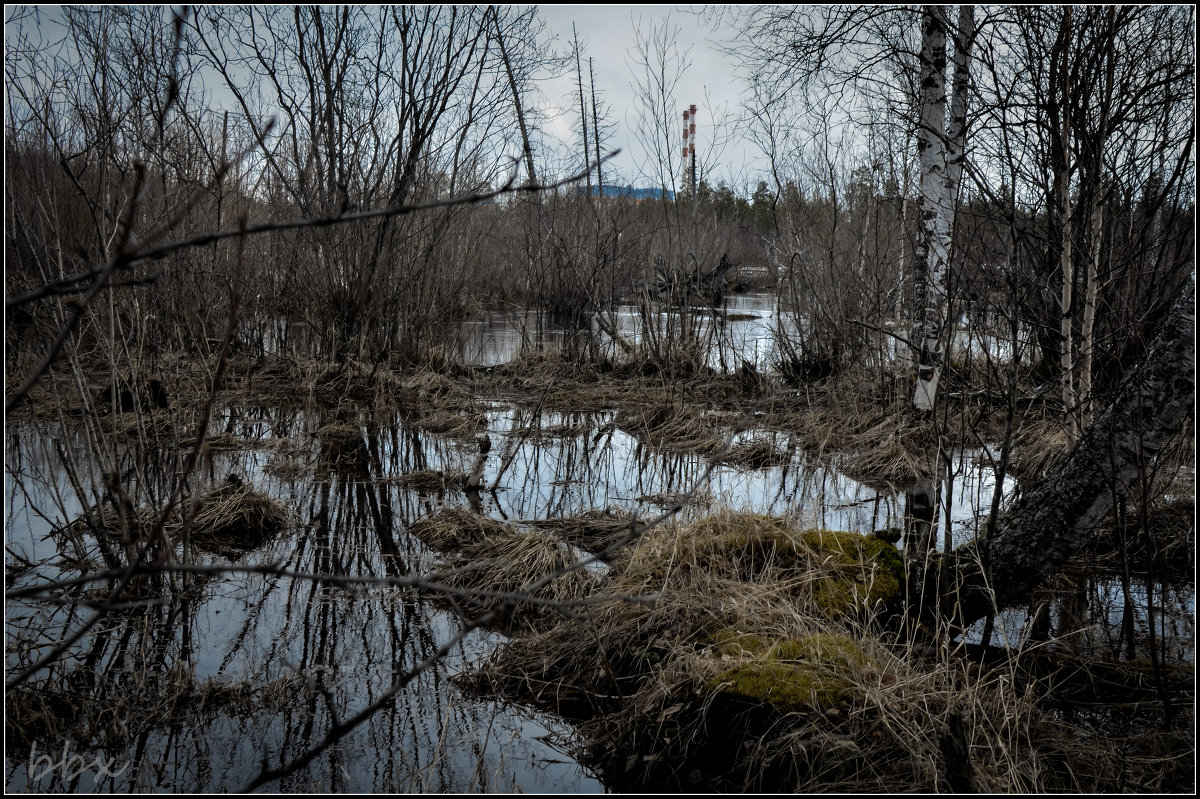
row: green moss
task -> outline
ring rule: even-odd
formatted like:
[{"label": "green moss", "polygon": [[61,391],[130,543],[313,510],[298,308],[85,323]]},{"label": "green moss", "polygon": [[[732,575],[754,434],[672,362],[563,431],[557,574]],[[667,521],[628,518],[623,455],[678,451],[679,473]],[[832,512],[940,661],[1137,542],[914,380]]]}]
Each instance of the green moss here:
[{"label": "green moss", "polygon": [[771,647],[772,643],[764,637],[752,634],[723,629],[710,638],[714,653],[720,656],[735,657],[746,655],[753,655],[765,652]]},{"label": "green moss", "polygon": [[880,602],[889,603],[899,595],[905,575],[902,557],[894,546],[876,537],[865,537],[856,533],[824,530],[809,530],[801,534],[804,543],[814,552],[823,556],[828,573],[822,575],[813,591],[814,600],[821,609],[833,616],[844,616],[862,607],[873,608]]},{"label": "green moss", "polygon": [[659,577],[665,572],[658,562],[667,559],[691,564],[711,573],[754,582],[774,576],[811,575],[811,597],[816,607],[832,618],[842,618],[865,609],[874,610],[880,603],[889,604],[900,595],[905,575],[902,557],[894,546],[876,537],[866,537],[856,533],[825,530],[798,530],[781,518],[754,514],[726,513],[702,519],[682,531],[677,539],[679,548],[662,547],[662,542],[652,538],[643,543],[636,554],[646,556],[631,574]]},{"label": "green moss", "polygon": [[759,636],[723,631],[715,636],[714,653],[727,657],[751,655],[752,659],[725,671],[709,683],[710,690],[774,705],[786,709],[806,709],[819,710],[850,703],[854,695],[854,684],[850,676],[857,670],[873,665],[872,659],[848,636],[835,633],[819,633],[782,641],[770,642]]},{"label": "green moss", "polygon": [[855,670],[876,665],[855,640],[846,635],[837,633],[822,632],[776,643],[772,648],[770,655],[780,660],[802,661],[829,665],[840,668]]},{"label": "green moss", "polygon": [[829,674],[805,665],[768,660],[762,661],[757,660],[724,672],[713,685],[719,691],[789,709],[807,708],[818,709],[839,705],[848,701],[850,682],[845,678],[835,674]]}]

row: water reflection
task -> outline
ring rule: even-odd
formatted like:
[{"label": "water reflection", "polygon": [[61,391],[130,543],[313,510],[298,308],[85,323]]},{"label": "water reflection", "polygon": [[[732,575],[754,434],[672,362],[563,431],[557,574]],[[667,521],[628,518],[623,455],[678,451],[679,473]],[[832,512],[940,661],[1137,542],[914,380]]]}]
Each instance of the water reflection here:
[{"label": "water reflection", "polygon": [[[506,311],[491,310],[463,323],[461,361],[468,366],[493,366],[506,363],[527,352],[541,350],[583,351],[579,339],[592,343],[596,353],[609,357],[619,357],[626,348],[660,350],[665,341],[698,346],[710,368],[727,372],[749,364],[760,370],[774,367],[780,360],[779,339],[797,341],[807,324],[803,314],[787,309],[775,292],[759,291],[727,295],[721,307],[684,309],[660,304],[635,305],[625,304],[585,319],[582,329],[552,319],[547,313],[520,306]],[[1031,330],[1021,328],[1015,348],[1010,336],[998,335],[964,317],[957,322],[952,343],[952,358],[959,363],[971,361],[1011,362],[1015,352],[1026,363],[1036,357]],[[895,336],[877,335],[882,361],[893,364],[904,356]],[[614,334],[624,342],[624,346],[614,340]]]},{"label": "water reflection", "polygon": [[[275,767],[319,744],[330,728],[381,696],[398,673],[413,667],[461,631],[460,618],[406,589],[350,588],[274,574],[198,577],[192,591],[172,596],[159,586],[148,603],[111,618],[82,639],[63,667],[36,675],[31,685],[55,701],[61,728],[72,730],[77,751],[103,751],[134,765],[124,776],[105,782],[28,781],[28,747],[11,745],[5,752],[8,790],[94,790],[226,791],[244,786],[265,763]],[[466,472],[477,450],[473,442],[432,434],[397,415],[311,407],[246,406],[226,410],[216,421],[239,446],[219,452],[191,490],[200,491],[234,472],[292,510],[292,526],[245,558],[246,562],[279,564],[292,572],[398,577],[435,570],[439,557],[406,530],[445,505],[466,505],[465,494],[448,487],[432,492],[406,488],[401,478],[418,471]],[[615,413],[542,413],[531,431],[528,415],[500,405],[486,412],[486,430],[496,443],[485,468],[481,509],[498,518],[529,520],[564,517],[607,508],[655,516],[669,500],[694,489],[699,501],[682,509],[683,521],[719,507],[790,516],[801,524],[866,533],[902,525],[903,496],[870,488],[809,455],[788,432],[755,432],[784,457],[766,469],[720,464],[701,485],[709,464],[705,456],[661,450],[612,425]],[[391,704],[297,772],[267,786],[281,791],[497,791],[582,792],[602,790],[599,780],[547,742],[571,732],[561,721],[460,694],[448,678],[482,661],[502,638],[480,629],[467,636],[438,667],[421,673]],[[56,452],[71,430],[15,427],[9,433],[6,524],[10,556],[33,565],[9,579],[13,587],[58,575],[67,542],[50,534],[82,510]],[[44,645],[79,624],[80,610],[71,604],[13,601],[7,606],[9,672],[31,662]],[[977,453],[962,453],[952,474],[954,502],[947,512],[957,544],[970,536],[992,493],[991,473]],[[1095,583],[1074,607],[1060,606],[1050,621],[1056,631],[1101,618],[1093,643],[1111,647],[1112,592]],[[136,469],[127,478],[154,486],[137,496],[166,496],[160,474]],[[96,560],[96,543],[88,538],[75,558]],[[1191,600],[1159,593],[1159,617],[1171,602]],[[126,719],[126,730],[105,728],[102,717]],[[95,707],[93,716],[77,714],[77,707]],[[170,449],[155,457],[179,457]]]},{"label": "water reflection", "polygon": [[[777,348],[774,342],[776,323],[779,319],[777,297],[767,291],[728,296],[721,308],[684,310],[667,306],[618,305],[612,310],[585,320],[584,330],[572,329],[569,325],[553,322],[546,313],[524,308],[507,311],[490,311],[463,324],[462,363],[476,366],[492,366],[505,363],[527,352],[543,349],[562,350],[582,337],[594,343],[597,353],[610,357],[620,356],[625,348],[671,341],[697,344],[706,355],[709,367],[722,370],[737,368],[746,360],[758,367],[769,367],[777,358]],[[791,331],[795,323],[789,315],[784,321],[784,331]],[[614,340],[614,334],[624,342],[624,346]]]},{"label": "water reflection", "polygon": [[[5,786],[10,790],[149,790],[226,791],[244,786],[265,762],[274,767],[318,744],[328,729],[378,698],[399,672],[412,668],[459,631],[458,619],[401,590],[353,590],[309,580],[249,575],[207,580],[180,600],[156,590],[149,605],[112,619],[81,640],[63,672],[36,675],[32,685],[58,709],[51,720],[72,736],[73,751],[107,751],[132,767],[98,787],[88,774],[69,781],[57,772],[29,783],[28,749],[8,747]],[[463,454],[456,445],[406,428],[403,424],[309,410],[240,409],[223,421],[251,447],[216,456],[215,475],[237,472],[296,512],[297,521],[288,533],[269,542],[248,558],[304,573],[399,575],[428,568],[432,556],[403,530],[429,507],[413,494],[383,480],[418,465],[455,463]],[[283,791],[597,791],[601,785],[583,769],[563,759],[544,739],[567,732],[561,722],[458,694],[447,677],[471,666],[496,647],[496,634],[475,631],[435,669],[423,672],[393,703],[301,770],[271,785]],[[57,514],[34,512],[54,509],[54,492],[71,494],[43,436],[27,433],[17,440],[21,473],[7,473],[9,543],[20,557],[42,565],[40,574],[54,577],[55,542],[45,534],[78,512],[79,502],[64,502]],[[53,640],[81,621],[71,605],[10,602],[7,609],[9,673],[30,662],[42,648],[19,645],[20,640]],[[266,468],[283,445],[312,468],[305,479],[273,477]],[[106,728],[102,714],[128,724],[132,738]],[[96,708],[95,716],[78,714],[72,705]],[[28,697],[10,694],[11,706]]]}]

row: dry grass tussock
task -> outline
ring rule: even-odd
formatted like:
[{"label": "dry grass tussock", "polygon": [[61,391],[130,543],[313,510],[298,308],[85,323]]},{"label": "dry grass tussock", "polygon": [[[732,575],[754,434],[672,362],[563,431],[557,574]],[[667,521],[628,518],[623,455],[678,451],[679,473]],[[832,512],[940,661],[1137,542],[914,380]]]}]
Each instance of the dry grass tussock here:
[{"label": "dry grass tussock", "polygon": [[742,372],[723,374],[707,368],[667,371],[642,359],[628,357],[617,360],[590,361],[570,359],[557,352],[540,352],[521,356],[510,362],[478,375],[473,382],[477,390],[520,397],[532,402],[538,401],[545,393],[545,407],[575,411],[601,411],[621,407],[658,407],[687,398],[697,407],[738,408],[750,401],[770,394],[775,385],[756,374],[750,379]]},{"label": "dry grass tussock", "polygon": [[600,552],[604,550],[633,533],[637,521],[636,517],[621,511],[607,509],[590,511],[580,515],[557,518],[525,521],[523,524],[552,533],[558,538],[580,549],[590,552]]},{"label": "dry grass tussock", "polygon": [[211,714],[244,715],[289,708],[310,688],[302,677],[290,676],[263,685],[213,679],[199,680],[184,666],[159,667],[150,666],[144,669],[121,669],[109,674],[86,674],[81,668],[68,673],[62,680],[19,687],[5,695],[6,752],[12,757],[27,758],[35,741],[41,751],[53,751],[63,741],[72,741],[72,748],[122,751],[151,729],[194,722]]},{"label": "dry grass tussock", "polygon": [[460,471],[448,471],[428,469],[423,469],[410,472],[391,478],[386,479],[387,483],[411,490],[423,495],[442,495],[449,491],[463,491],[466,485],[468,475]]},{"label": "dry grass tussock", "polygon": [[1069,441],[1064,423],[1058,420],[1031,420],[1024,425],[1014,439],[1009,466],[1010,473],[1023,483],[1033,483],[1043,478],[1058,459],[1068,451]]},{"label": "dry grass tussock", "polygon": [[201,498],[197,505],[190,532],[192,541],[200,549],[234,559],[260,546],[282,530],[290,517],[289,511],[278,502],[254,490],[252,486],[235,481],[228,481]]},{"label": "dry grass tussock", "polygon": [[503,523],[460,507],[447,507],[431,515],[419,519],[410,526],[407,531],[435,550],[447,552],[464,548],[505,534],[507,528]]},{"label": "dry grass tussock", "polygon": [[[433,577],[440,584],[455,589],[454,601],[466,606],[471,616],[495,610],[503,611],[498,621],[507,627],[524,629],[543,628],[554,618],[555,605],[569,611],[575,603],[594,593],[600,579],[594,571],[584,568],[570,570],[542,584],[545,577],[579,561],[577,554],[551,534],[541,531],[520,531],[506,527],[502,532],[468,545],[447,558],[444,578]],[[529,603],[526,598],[540,599],[542,603]]]},{"label": "dry grass tussock", "polygon": [[243,399],[281,399],[294,400],[304,398],[311,402],[333,407],[349,404],[371,407],[394,407],[394,397],[402,391],[401,377],[393,371],[364,361],[350,360],[336,364],[320,359],[282,357],[252,358],[239,356],[230,359],[226,375],[226,390],[239,394]]},{"label": "dry grass tussock", "polygon": [[856,480],[870,486],[885,490],[895,486],[909,486],[921,479],[932,479],[934,475],[930,454],[933,450],[928,429],[906,424],[902,417],[888,417],[868,430],[847,437],[843,445],[848,453],[838,463],[839,471]]},{"label": "dry grass tussock", "polygon": [[707,456],[717,454],[725,445],[729,430],[740,421],[740,414],[723,412],[704,412],[676,402],[622,409],[612,422],[612,426],[620,429],[652,448],[666,451],[693,452]]},{"label": "dry grass tussock", "polygon": [[781,448],[773,441],[761,438],[757,438],[752,440],[740,442],[732,446],[720,456],[720,462],[751,470],[756,470],[785,465],[790,462],[794,452],[791,448]]},{"label": "dry grass tussock", "polygon": [[[178,541],[187,532],[194,546],[203,551],[235,559],[260,546],[283,529],[292,516],[285,506],[232,477],[200,497],[194,505],[194,514],[188,524],[184,514],[193,510],[187,501],[171,511],[163,525],[163,533],[170,541]],[[134,508],[109,500],[74,519],[63,531],[70,535],[86,534],[129,545],[148,539],[160,513],[157,509],[146,507]]]},{"label": "dry grass tussock", "polygon": [[1175,784],[1182,766],[1177,756],[1147,759],[1119,756],[1119,744],[1072,729],[1038,707],[1033,691],[1016,689],[1008,672],[985,672],[946,651],[907,646],[882,625],[900,589],[903,567],[891,545],[852,534],[796,529],[783,519],[720,512],[689,526],[659,526],[620,554],[600,588],[606,595],[631,597],[591,605],[583,616],[513,640],[483,669],[461,679],[465,685],[542,707],[577,720],[580,729],[579,754],[614,790],[683,790],[819,792],[1113,790]]}]

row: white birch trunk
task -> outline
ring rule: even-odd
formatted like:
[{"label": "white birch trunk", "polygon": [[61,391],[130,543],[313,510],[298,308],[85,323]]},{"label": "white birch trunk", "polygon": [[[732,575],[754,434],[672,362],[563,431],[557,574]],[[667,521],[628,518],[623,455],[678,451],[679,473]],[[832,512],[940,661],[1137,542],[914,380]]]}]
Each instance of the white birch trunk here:
[{"label": "white birch trunk", "polygon": [[918,143],[921,177],[920,189],[924,264],[924,301],[923,318],[913,342],[919,346],[917,378],[913,404],[918,411],[931,411],[935,402],[940,363],[940,346],[946,302],[945,289],[949,252],[951,200],[948,194],[945,127],[945,29],[945,9],[937,6],[923,7]]},{"label": "white birch trunk", "polygon": [[958,27],[955,38],[953,84],[950,115],[946,130],[946,179],[949,195],[948,235],[952,235],[954,217],[958,204],[965,151],[967,125],[966,120],[967,98],[969,83],[970,53],[975,35],[974,6],[960,5]]},{"label": "white birch trunk", "polygon": [[1074,278],[1072,259],[1072,213],[1070,195],[1070,128],[1069,59],[1071,28],[1071,9],[1068,5],[1064,11],[1064,41],[1061,70],[1061,101],[1062,117],[1060,135],[1061,160],[1057,177],[1057,188],[1060,208],[1062,289],[1061,294],[1061,350],[1062,398],[1066,412],[1068,441],[1073,445],[1079,434],[1077,397],[1074,385],[1073,321],[1072,311]]}]

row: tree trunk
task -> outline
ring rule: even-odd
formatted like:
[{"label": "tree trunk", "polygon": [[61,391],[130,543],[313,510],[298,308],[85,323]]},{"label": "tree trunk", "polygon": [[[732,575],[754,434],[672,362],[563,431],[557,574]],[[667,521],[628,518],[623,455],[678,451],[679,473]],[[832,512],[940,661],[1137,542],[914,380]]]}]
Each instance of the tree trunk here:
[{"label": "tree trunk", "polygon": [[497,41],[513,98],[518,125],[522,140],[523,150],[528,175],[527,180],[527,185],[536,185],[537,181],[531,145],[526,125],[519,91],[506,48],[500,24],[499,12],[493,7],[491,11],[496,33]]},{"label": "tree trunk", "polygon": [[960,7],[958,27],[955,38],[954,68],[950,115],[946,130],[946,178],[950,204],[947,222],[948,235],[952,236],[954,218],[958,204],[967,131],[966,116],[970,66],[970,52],[975,37],[974,6],[965,5]]},{"label": "tree trunk", "polygon": [[592,198],[592,183],[590,169],[588,124],[587,123],[587,107],[585,102],[582,81],[582,71],[580,53],[577,34],[573,23],[575,55],[577,70],[577,82],[581,114],[582,132],[582,139],[585,169],[587,173],[586,181],[587,197]]},{"label": "tree trunk", "polygon": [[1113,89],[1115,64],[1114,52],[1116,32],[1114,6],[1108,9],[1108,30],[1105,50],[1106,60],[1106,78],[1102,95],[1099,129],[1091,161],[1091,251],[1089,260],[1080,338],[1079,386],[1080,416],[1082,426],[1090,425],[1092,413],[1092,366],[1094,347],[1094,324],[1098,290],[1103,233],[1104,166],[1104,147],[1107,136]]},{"label": "tree trunk", "polygon": [[1062,26],[1061,97],[1060,155],[1056,177],[1059,209],[1061,242],[1060,263],[1062,277],[1060,330],[1062,343],[1061,348],[1062,398],[1065,409],[1069,442],[1074,444],[1079,435],[1078,404],[1074,384],[1074,360],[1072,335],[1073,315],[1072,311],[1074,279],[1072,256],[1072,214],[1070,192],[1071,151],[1070,146],[1070,54],[1072,10],[1068,5],[1065,9]]},{"label": "tree trunk", "polygon": [[953,564],[959,576],[956,619],[965,625],[986,615],[993,607],[1002,608],[1027,600],[1037,587],[1060,569],[1064,562],[1077,551],[1094,528],[1110,513],[1116,500],[1132,495],[1153,459],[1184,424],[1193,408],[1195,389],[1195,283],[1191,283],[1174,306],[1152,346],[1146,364],[1127,376],[1113,406],[1082,434],[1075,448],[1061,459],[1038,487],[1022,496],[1003,516],[994,539],[988,542],[988,576],[980,569],[980,552],[975,542],[955,550]]},{"label": "tree trunk", "polygon": [[594,75],[592,67],[592,58],[589,57],[589,74],[591,98],[592,122],[592,130],[595,147],[595,161],[597,168],[597,194],[603,196],[604,181],[603,183],[600,135],[594,80]]},{"label": "tree trunk", "polygon": [[940,345],[946,301],[945,284],[949,251],[948,215],[950,207],[946,177],[945,100],[945,9],[928,5],[923,9],[920,87],[921,94],[918,145],[921,168],[921,190],[922,242],[924,289],[923,317],[913,341],[920,347],[914,405],[918,411],[931,412],[935,401],[940,361]]}]

